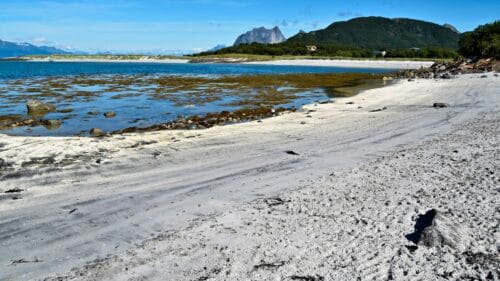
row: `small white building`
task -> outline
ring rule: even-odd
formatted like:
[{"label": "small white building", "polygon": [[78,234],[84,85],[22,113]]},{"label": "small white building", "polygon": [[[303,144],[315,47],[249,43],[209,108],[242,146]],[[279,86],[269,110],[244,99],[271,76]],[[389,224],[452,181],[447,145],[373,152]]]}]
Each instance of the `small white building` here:
[{"label": "small white building", "polygon": [[313,45],[307,45],[306,47],[309,52],[313,52],[317,51],[317,46]]}]

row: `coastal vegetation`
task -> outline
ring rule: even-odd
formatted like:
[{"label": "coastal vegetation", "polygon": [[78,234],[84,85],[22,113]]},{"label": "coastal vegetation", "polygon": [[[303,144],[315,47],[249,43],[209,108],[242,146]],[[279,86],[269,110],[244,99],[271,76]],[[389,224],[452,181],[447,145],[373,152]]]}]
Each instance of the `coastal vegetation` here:
[{"label": "coastal vegetation", "polygon": [[500,58],[500,21],[495,21],[495,22],[479,26],[473,31],[464,33],[459,42],[461,55],[471,58],[487,58],[489,57]]}]

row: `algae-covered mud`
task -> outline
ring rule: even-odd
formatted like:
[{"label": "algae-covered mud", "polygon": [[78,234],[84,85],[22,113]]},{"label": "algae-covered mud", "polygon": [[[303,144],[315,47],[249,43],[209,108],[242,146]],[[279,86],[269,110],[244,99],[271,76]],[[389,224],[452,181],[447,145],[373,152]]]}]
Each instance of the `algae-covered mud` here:
[{"label": "algae-covered mud", "polygon": [[[166,129],[200,129],[218,125],[259,119],[276,115],[283,111],[294,110],[305,104],[328,101],[330,98],[355,94],[359,87],[363,88],[379,86],[383,83],[379,74],[359,73],[328,73],[213,75],[146,74],[102,74],[34,77],[13,79],[4,79],[0,81],[0,132],[15,135],[87,135],[95,128],[99,128],[93,133],[100,135],[110,132],[127,132]],[[40,112],[28,110],[27,103],[34,100],[49,105],[51,109]]]}]

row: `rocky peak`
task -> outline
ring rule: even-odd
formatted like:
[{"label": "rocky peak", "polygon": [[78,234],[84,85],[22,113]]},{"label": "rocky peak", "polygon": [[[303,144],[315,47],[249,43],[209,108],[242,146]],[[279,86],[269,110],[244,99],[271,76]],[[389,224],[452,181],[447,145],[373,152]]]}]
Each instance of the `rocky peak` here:
[{"label": "rocky peak", "polygon": [[283,35],[278,26],[271,29],[267,29],[264,27],[255,28],[248,32],[239,36],[233,45],[236,46],[243,44],[259,43],[266,44],[274,44],[283,42],[287,39]]},{"label": "rocky peak", "polygon": [[453,31],[458,34],[460,34],[460,33],[457,28],[456,29],[453,25],[449,24],[444,24],[443,26]]}]

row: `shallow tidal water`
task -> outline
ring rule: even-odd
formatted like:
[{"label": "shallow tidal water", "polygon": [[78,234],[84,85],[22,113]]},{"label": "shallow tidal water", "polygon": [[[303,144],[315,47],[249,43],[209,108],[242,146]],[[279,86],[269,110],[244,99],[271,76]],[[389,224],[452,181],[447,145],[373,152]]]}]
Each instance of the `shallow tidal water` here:
[{"label": "shallow tidal water", "polygon": [[[326,100],[333,97],[345,95],[340,90],[356,87],[379,74],[390,72],[395,70],[324,67],[248,65],[238,64],[185,64],[137,63],[51,62],[32,62],[0,61],[0,133],[13,135],[48,136],[87,135],[91,128],[99,128],[105,131],[115,131],[131,127],[146,127],[156,124],[169,122],[188,116],[203,116],[209,113],[254,108],[300,108],[302,105]],[[27,116],[26,104],[31,98],[56,105],[56,111],[40,116]],[[11,126],[9,122],[29,119],[58,120],[62,121],[61,126]],[[110,111],[117,112],[114,118],[105,118],[104,113]],[[380,84],[381,79],[373,78],[374,86]]]}]

